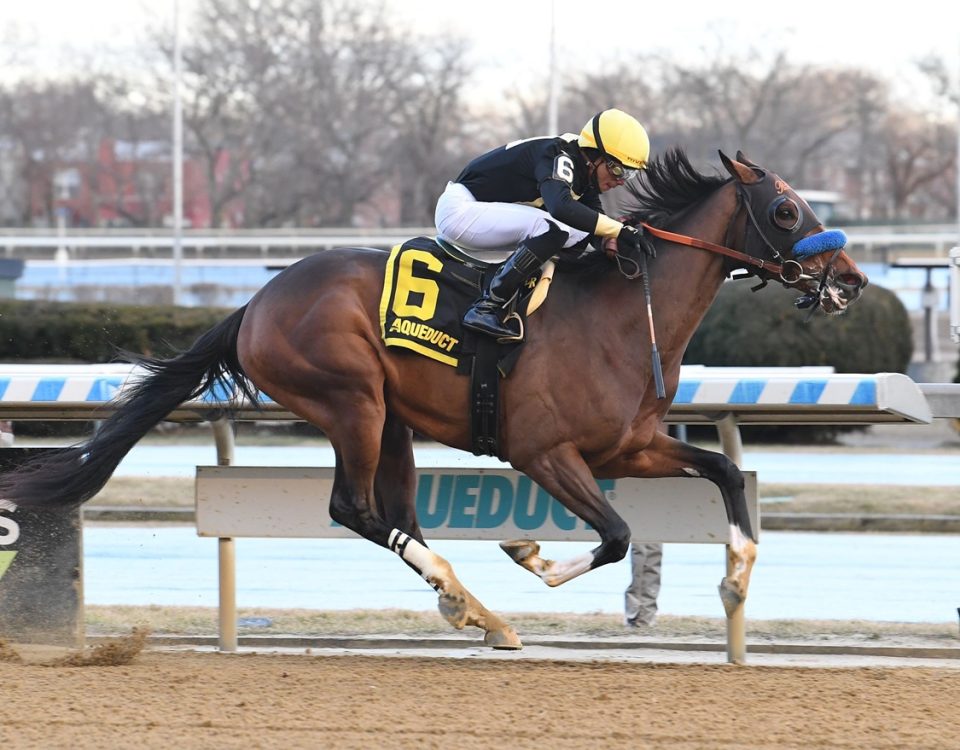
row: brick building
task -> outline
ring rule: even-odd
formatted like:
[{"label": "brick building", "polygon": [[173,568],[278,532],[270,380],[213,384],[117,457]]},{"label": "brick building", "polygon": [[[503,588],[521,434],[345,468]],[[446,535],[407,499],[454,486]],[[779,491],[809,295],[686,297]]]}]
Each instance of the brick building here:
[{"label": "brick building", "polygon": [[[35,226],[50,224],[51,206],[54,214],[63,213],[67,227],[168,227],[172,221],[173,173],[170,146],[167,142],[151,141],[136,143],[103,138],[94,160],[61,160],[33,179],[29,187],[31,214]],[[185,155],[183,165],[183,214],[185,227],[208,228],[215,225],[206,162]],[[228,202],[222,211],[219,226],[231,228],[243,225],[243,203],[239,198]],[[219,156],[213,169],[213,179],[221,186],[225,180],[235,179],[230,154],[224,150]]]}]

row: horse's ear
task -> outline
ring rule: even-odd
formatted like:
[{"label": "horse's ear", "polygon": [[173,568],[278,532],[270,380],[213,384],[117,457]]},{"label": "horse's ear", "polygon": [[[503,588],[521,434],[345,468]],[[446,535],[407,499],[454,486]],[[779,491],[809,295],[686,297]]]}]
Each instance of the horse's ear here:
[{"label": "horse's ear", "polygon": [[724,166],[734,179],[744,184],[752,184],[760,181],[760,175],[756,172],[754,168],[738,161],[733,160],[726,156],[722,151],[718,151],[722,162]]},{"label": "horse's ear", "polygon": [[740,162],[749,166],[753,168],[761,168],[749,159],[742,151],[743,150],[738,150],[736,154],[736,159]]}]

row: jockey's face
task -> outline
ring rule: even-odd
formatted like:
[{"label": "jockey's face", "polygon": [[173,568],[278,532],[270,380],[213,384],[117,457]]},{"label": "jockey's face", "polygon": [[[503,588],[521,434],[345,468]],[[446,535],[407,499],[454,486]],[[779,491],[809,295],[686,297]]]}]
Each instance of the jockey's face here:
[{"label": "jockey's face", "polygon": [[623,184],[626,180],[614,176],[608,167],[606,161],[601,158],[594,162],[594,166],[596,171],[598,187],[601,193]]}]

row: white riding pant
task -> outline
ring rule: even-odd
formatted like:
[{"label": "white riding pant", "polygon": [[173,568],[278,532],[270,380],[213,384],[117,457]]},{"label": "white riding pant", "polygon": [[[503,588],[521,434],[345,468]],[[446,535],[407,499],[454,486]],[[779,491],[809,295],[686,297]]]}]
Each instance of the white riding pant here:
[{"label": "white riding pant", "polygon": [[468,188],[459,183],[450,182],[438,200],[435,215],[436,226],[440,237],[468,249],[514,252],[521,241],[548,231],[548,220],[570,234],[563,247],[572,247],[590,234],[571,227],[553,218],[545,211],[529,205],[509,203],[477,201]]}]

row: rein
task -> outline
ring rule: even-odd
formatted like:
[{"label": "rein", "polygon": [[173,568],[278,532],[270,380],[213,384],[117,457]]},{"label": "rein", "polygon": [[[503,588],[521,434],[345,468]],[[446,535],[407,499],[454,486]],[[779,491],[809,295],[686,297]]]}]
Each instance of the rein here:
[{"label": "rein", "polygon": [[685,235],[675,233],[654,227],[645,222],[641,224],[645,230],[654,236],[664,240],[705,250],[732,258],[775,275],[784,283],[795,283],[803,278],[804,274],[801,264],[794,260],[788,260],[781,264],[772,262],[714,243]]}]

